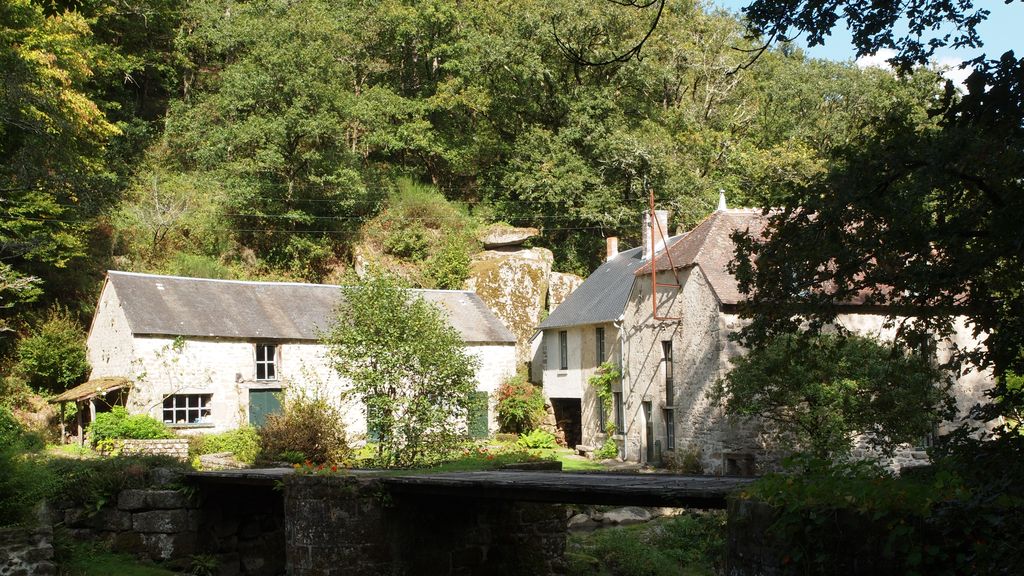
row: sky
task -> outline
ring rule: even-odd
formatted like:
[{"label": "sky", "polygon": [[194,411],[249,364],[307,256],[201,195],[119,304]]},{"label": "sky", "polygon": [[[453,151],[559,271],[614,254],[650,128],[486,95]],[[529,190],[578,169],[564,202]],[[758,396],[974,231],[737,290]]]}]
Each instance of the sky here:
[{"label": "sky", "polygon": [[[985,8],[991,12],[987,20],[979,26],[979,32],[984,45],[981,49],[956,51],[948,49],[937,50],[935,56],[936,63],[940,65],[952,66],[983,53],[989,58],[996,58],[1008,50],[1013,50],[1019,54],[1024,48],[1024,44],[1021,40],[1024,35],[1024,4],[1018,0],[1007,6],[1002,0],[975,0],[976,7]],[[796,42],[812,57],[836,60],[853,60],[855,52],[849,33],[846,29],[844,21],[840,21],[830,37],[826,38],[825,45],[808,48],[802,38],[798,38]],[[733,12],[739,12],[742,7],[748,4],[750,0],[709,0],[714,4]],[[858,60],[859,66],[884,65],[886,54],[879,54],[874,57],[868,57]],[[963,71],[952,71],[947,75],[961,81],[961,76],[967,76]]]}]

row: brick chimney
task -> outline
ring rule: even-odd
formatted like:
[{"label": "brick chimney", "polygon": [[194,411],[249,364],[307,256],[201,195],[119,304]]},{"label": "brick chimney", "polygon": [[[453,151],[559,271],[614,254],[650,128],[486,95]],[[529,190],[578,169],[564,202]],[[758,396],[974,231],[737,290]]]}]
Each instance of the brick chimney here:
[{"label": "brick chimney", "polygon": [[653,235],[652,232],[649,211],[644,211],[642,233],[644,260],[651,260],[655,254],[663,249],[670,233],[668,226],[668,211],[662,210],[654,210],[656,221],[654,225]]},{"label": "brick chimney", "polygon": [[604,261],[609,261],[615,257],[618,253],[618,239],[616,236],[606,237],[606,260]]}]

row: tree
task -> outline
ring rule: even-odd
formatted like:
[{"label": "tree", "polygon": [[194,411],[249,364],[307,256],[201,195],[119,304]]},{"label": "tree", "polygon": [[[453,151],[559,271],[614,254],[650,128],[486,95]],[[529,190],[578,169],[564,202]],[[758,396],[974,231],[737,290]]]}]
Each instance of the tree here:
[{"label": "tree", "polygon": [[386,278],[380,277],[346,289],[332,329],[325,337],[335,370],[351,382],[350,394],[364,405],[368,433],[377,436],[376,460],[384,467],[404,467],[429,462],[444,456],[464,434],[471,396],[475,389],[476,360],[465,352],[461,335],[448,324],[441,310]]},{"label": "tree", "polygon": [[[1004,374],[1024,369],[1024,289],[1024,231],[1019,224],[1024,212],[1024,62],[1009,52],[994,60],[976,59],[962,96],[948,82],[944,98],[928,102],[933,123],[921,123],[910,110],[894,109],[888,114],[868,119],[867,137],[836,149],[831,171],[781,197],[762,238],[738,237],[737,272],[742,290],[750,296],[747,314],[755,320],[744,333],[745,343],[757,346],[807,320],[812,331],[831,322],[841,304],[859,298],[914,319],[901,323],[897,339],[908,346],[951,332],[958,317],[964,317],[982,345],[958,350],[953,362],[976,369],[993,369],[998,381],[992,397],[1008,398]],[[938,46],[981,46],[976,27],[989,14],[967,2],[868,3],[852,0],[806,1],[756,0],[745,10],[753,30],[773,39],[802,31],[812,45],[822,42],[842,14],[849,22],[858,54],[871,54],[885,47],[897,50],[893,62],[903,73],[926,61]],[[1005,401],[991,404],[983,419],[992,418],[1015,403]],[[894,26],[905,17],[910,31],[900,36]],[[959,33],[948,37],[939,28],[953,24]]]},{"label": "tree", "polygon": [[884,454],[889,454],[901,444],[918,441],[933,432],[938,423],[954,414],[954,403],[948,392],[951,381],[926,355],[903,353],[865,336],[824,334],[815,336],[788,334],[776,337],[765,345],[736,360],[735,366],[720,384],[719,396],[725,400],[728,415],[760,417],[779,433],[786,447],[807,451],[820,458],[831,459],[849,454],[858,435]]},{"label": "tree", "polygon": [[87,358],[86,335],[77,321],[66,309],[56,306],[50,310],[46,319],[28,336],[19,341],[17,348],[17,372],[24,376],[37,391],[59,393],[83,381],[90,371]]}]

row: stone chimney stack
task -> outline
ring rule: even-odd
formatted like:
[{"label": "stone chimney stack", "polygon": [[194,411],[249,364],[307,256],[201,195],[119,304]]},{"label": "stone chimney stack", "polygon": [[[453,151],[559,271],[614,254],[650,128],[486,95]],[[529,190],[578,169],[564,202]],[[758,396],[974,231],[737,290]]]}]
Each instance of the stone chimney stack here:
[{"label": "stone chimney stack", "polygon": [[618,239],[616,236],[606,237],[606,260],[604,261],[609,261],[615,257],[618,253]]},{"label": "stone chimney stack", "polygon": [[663,249],[670,233],[668,226],[668,211],[662,210],[655,210],[655,222],[653,232],[652,230],[649,211],[644,211],[642,234],[644,260],[651,260],[655,254]]}]

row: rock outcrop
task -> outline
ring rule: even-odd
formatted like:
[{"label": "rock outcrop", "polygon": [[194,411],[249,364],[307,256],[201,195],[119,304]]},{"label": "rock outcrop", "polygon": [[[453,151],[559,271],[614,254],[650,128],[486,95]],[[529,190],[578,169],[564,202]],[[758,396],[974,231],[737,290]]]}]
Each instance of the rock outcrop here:
[{"label": "rock outcrop", "polygon": [[530,360],[529,341],[545,307],[549,286],[553,256],[552,251],[542,248],[532,248],[512,251],[485,250],[473,257],[470,266],[470,275],[466,283],[467,289],[476,292],[495,314],[517,338],[517,361],[521,363]]},{"label": "rock outcrop", "polygon": [[553,272],[549,276],[549,286],[547,306],[549,312],[553,312],[569,295],[584,282],[584,278],[574,274]]},{"label": "rock outcrop", "polygon": [[493,224],[482,230],[477,236],[477,240],[488,250],[498,248],[522,245],[528,239],[539,236],[539,230],[535,228],[523,228],[515,227],[499,224]]}]

